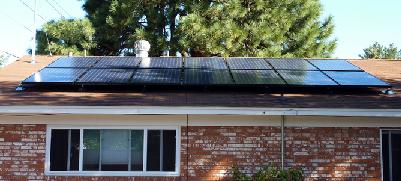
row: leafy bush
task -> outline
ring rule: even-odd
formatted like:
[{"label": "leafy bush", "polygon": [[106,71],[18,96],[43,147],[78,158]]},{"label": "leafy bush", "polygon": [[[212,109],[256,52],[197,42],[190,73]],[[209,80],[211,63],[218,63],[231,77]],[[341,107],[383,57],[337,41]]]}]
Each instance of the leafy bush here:
[{"label": "leafy bush", "polygon": [[233,181],[300,181],[304,180],[303,173],[302,175],[302,170],[293,168],[291,168],[287,170],[281,170],[271,166],[265,167],[261,170],[260,170],[255,174],[251,176],[248,176],[240,171],[238,167],[235,166],[232,171],[232,176],[230,180]]}]

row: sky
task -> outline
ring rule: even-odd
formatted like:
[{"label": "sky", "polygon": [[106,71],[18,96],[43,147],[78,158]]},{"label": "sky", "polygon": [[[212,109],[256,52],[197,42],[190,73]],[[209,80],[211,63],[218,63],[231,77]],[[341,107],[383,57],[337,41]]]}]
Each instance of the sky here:
[{"label": "sky", "polygon": [[[399,48],[401,48],[401,0],[321,0],[323,7],[322,17],[326,17],[330,15],[334,16],[335,30],[333,37],[337,39],[337,48],[332,58],[358,58],[359,54],[363,53],[363,49],[376,42],[386,45],[393,43]],[[23,2],[33,9],[35,0],[0,0],[2,4],[0,8],[0,51],[6,51],[19,56],[26,54],[26,50],[32,47],[33,12],[21,2]],[[37,24],[36,28],[40,28],[45,22],[42,17],[47,21],[53,19],[60,19],[62,15],[67,18],[73,17],[78,18],[84,17],[85,13],[82,9],[83,0],[37,0],[37,12],[41,17],[37,17]]]}]

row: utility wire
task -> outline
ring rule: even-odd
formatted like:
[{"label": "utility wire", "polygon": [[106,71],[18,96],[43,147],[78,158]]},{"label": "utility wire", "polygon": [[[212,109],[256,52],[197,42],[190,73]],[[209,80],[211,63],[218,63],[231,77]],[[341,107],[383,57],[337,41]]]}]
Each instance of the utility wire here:
[{"label": "utility wire", "polygon": [[51,3],[49,2],[51,1],[47,0],[45,1],[58,13],[61,17],[62,18],[64,19],[65,18],[61,12]]},{"label": "utility wire", "polygon": [[71,14],[68,13],[56,0],[52,0],[61,10],[65,12],[66,15],[67,13],[67,16],[72,17]]},{"label": "utility wire", "polygon": [[[22,0],[19,0],[21,3],[33,12],[34,12],[34,9],[27,4]],[[48,22],[44,17],[39,14],[36,15],[41,18],[43,21]]]},{"label": "utility wire", "polygon": [[30,32],[33,32],[31,29],[24,25],[25,24],[20,23],[12,17],[8,15],[3,12],[0,11],[2,15],[6,17],[11,21],[18,25],[22,26],[23,27]]}]

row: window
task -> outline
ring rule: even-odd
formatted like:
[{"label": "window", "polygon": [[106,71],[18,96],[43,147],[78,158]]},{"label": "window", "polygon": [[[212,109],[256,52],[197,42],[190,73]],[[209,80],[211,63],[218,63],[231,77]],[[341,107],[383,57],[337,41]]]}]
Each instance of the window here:
[{"label": "window", "polygon": [[400,173],[401,167],[401,131],[393,130],[382,130],[381,146],[382,160],[382,170],[383,180],[386,181],[396,181],[401,180],[401,171]]},{"label": "window", "polygon": [[160,128],[144,129],[134,128],[130,129],[122,128],[85,128],[70,128],[72,129],[53,127],[48,129],[46,165],[46,173],[49,175],[84,175],[137,176],[152,176],[157,175],[164,176],[178,176],[179,164],[179,133],[177,128],[160,129]]}]

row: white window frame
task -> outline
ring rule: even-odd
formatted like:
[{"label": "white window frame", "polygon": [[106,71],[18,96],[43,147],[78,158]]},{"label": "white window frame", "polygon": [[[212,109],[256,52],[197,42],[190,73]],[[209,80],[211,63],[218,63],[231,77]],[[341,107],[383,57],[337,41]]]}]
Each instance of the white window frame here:
[{"label": "white window frame", "polygon": [[401,129],[393,129],[390,128],[386,129],[380,129],[380,157],[381,173],[381,180],[385,179],[384,178],[384,174],[383,165],[384,165],[383,160],[383,149],[382,151],[383,145],[382,140],[383,132],[386,131],[397,131],[397,132],[401,131]]},{"label": "white window frame", "polygon": [[[64,125],[47,125],[46,136],[46,143],[45,166],[45,175],[48,176],[179,176],[180,174],[181,138],[181,133],[180,126],[86,126]],[[143,163],[143,171],[83,171],[83,129],[111,129],[134,130],[144,130]],[[80,129],[80,139],[79,162],[79,171],[50,171],[50,159],[51,137],[51,131],[54,129]],[[146,171],[147,149],[147,130],[176,130],[176,150],[175,171]]]}]

